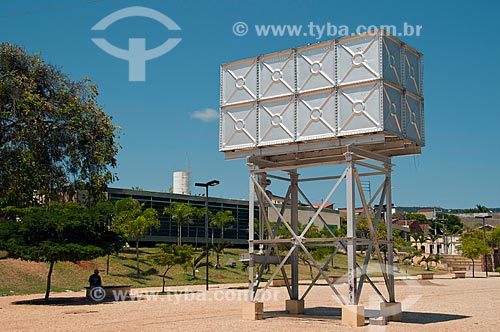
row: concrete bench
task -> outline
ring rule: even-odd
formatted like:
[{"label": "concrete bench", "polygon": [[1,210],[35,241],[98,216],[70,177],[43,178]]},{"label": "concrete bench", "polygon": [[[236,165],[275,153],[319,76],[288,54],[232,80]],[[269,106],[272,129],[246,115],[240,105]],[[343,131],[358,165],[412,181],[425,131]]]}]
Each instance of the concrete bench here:
[{"label": "concrete bench", "polygon": [[104,286],[100,287],[104,290],[104,298],[100,293],[94,294],[91,292],[93,288],[89,287],[85,287],[86,291],[86,298],[98,301],[105,299],[115,298],[115,293],[120,298],[122,299],[128,297],[130,293],[131,286],[129,285],[122,285],[120,286]]},{"label": "concrete bench", "polygon": [[465,278],[466,274],[466,272],[464,271],[453,271],[454,277],[455,278]]},{"label": "concrete bench", "polygon": [[231,258],[227,260],[225,264],[226,267],[230,267],[232,268],[236,267],[236,263],[234,259]]},{"label": "concrete bench", "polygon": [[417,276],[417,280],[426,280],[433,279],[433,274],[431,273],[421,273],[423,274],[418,274]]}]

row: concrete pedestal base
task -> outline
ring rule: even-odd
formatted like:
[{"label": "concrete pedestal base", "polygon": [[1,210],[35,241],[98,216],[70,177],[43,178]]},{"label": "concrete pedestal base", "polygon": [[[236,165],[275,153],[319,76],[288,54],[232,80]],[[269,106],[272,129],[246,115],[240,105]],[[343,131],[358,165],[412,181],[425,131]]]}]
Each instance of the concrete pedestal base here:
[{"label": "concrete pedestal base", "polygon": [[289,314],[293,314],[295,315],[304,313],[304,300],[286,300],[286,310],[287,310]]},{"label": "concrete pedestal base", "polygon": [[262,315],[264,312],[264,307],[263,302],[243,302],[242,309],[242,318],[245,320],[257,320],[262,319]]},{"label": "concrete pedestal base", "polygon": [[400,302],[395,302],[389,303],[384,302],[380,303],[380,315],[386,318],[386,320],[391,321],[401,321],[402,319],[402,307]]},{"label": "concrete pedestal base", "polygon": [[365,322],[364,310],[364,306],[360,305],[343,305],[342,308],[342,325],[351,327],[355,327],[364,326]]}]

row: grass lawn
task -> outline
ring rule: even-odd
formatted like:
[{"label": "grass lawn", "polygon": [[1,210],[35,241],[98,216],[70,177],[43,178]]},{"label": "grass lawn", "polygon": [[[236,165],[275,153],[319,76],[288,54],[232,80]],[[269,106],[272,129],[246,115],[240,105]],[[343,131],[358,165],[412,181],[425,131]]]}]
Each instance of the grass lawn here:
[{"label": "grass lawn", "polygon": [[[76,264],[67,262],[56,263],[52,277],[52,292],[79,291],[88,285],[88,278],[95,268],[99,268],[104,285],[130,285],[135,288],[150,287],[157,287],[161,289],[163,269],[150,261],[147,256],[155,252],[157,248],[140,248],[140,277],[136,273],[135,249],[125,249],[117,256],[111,256],[109,274],[105,274],[106,256],[91,261],[81,262]],[[0,259],[0,274],[2,278],[0,285],[0,296],[24,294],[41,293],[45,292],[48,264],[9,259]],[[248,273],[239,259],[240,253],[246,253],[247,249],[228,248],[220,259],[221,269],[209,267],[209,279],[211,284],[232,283],[246,283],[248,279]],[[181,266],[175,266],[169,271],[166,286],[204,284],[205,267],[201,267],[195,280],[191,275],[191,271],[185,271]],[[326,273],[330,276],[341,276],[347,273],[347,261],[345,255],[337,254]],[[370,260],[369,271],[369,276],[381,276],[377,261]],[[301,263],[299,267],[300,280],[310,279],[309,267]],[[410,267],[408,269],[408,275],[415,275],[424,271],[423,267]],[[237,263],[235,268],[225,266],[226,261],[231,258]],[[209,255],[210,261],[215,265],[216,255]],[[401,275],[404,276],[405,266],[401,266]],[[272,274],[264,274],[263,279],[268,279]],[[362,258],[358,256],[358,261],[362,265]],[[271,273],[275,267],[271,266]],[[313,273],[317,273],[314,266]]]}]

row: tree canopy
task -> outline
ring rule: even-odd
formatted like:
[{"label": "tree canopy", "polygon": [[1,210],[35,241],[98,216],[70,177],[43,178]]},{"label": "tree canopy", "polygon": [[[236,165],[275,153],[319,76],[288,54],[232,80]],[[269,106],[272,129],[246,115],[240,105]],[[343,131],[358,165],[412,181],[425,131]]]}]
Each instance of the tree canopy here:
[{"label": "tree canopy", "polygon": [[173,202],[171,206],[164,208],[164,214],[170,215],[172,220],[177,223],[178,229],[178,245],[182,245],[182,225],[191,224],[193,220],[201,216],[200,210],[190,205],[185,203]]},{"label": "tree canopy", "polygon": [[420,223],[425,223],[427,222],[427,218],[425,215],[418,213],[407,213],[406,215],[406,219],[409,220],[415,220],[419,222]]},{"label": "tree canopy", "polygon": [[116,214],[115,219],[115,226],[123,231],[127,237],[135,241],[137,275],[140,275],[139,258],[139,241],[148,234],[151,228],[160,229],[160,223],[157,210],[151,208],[143,209],[143,205],[131,197],[125,199],[117,201],[115,205]]},{"label": "tree canopy", "polygon": [[463,256],[472,260],[473,267],[472,269],[474,278],[474,259],[480,258],[480,255],[484,255],[489,253],[490,249],[484,242],[477,238],[473,236],[469,237],[464,237],[461,242],[459,248],[462,252],[462,256]]},{"label": "tree canopy", "polygon": [[64,261],[76,262],[84,260],[89,260],[105,255],[118,245],[123,244],[123,238],[120,234],[109,229],[109,218],[98,210],[102,207],[87,208],[75,203],[54,203],[48,208],[39,207],[17,208],[8,207],[2,210],[3,216],[0,225],[0,249],[6,250],[10,258],[17,258],[28,261],[43,262],[50,263],[45,299],[48,300],[50,291],[50,283],[53,265],[57,262]]},{"label": "tree canopy", "polygon": [[487,235],[488,244],[492,247],[500,247],[500,226],[498,226],[495,228],[490,232]]},{"label": "tree canopy", "polygon": [[457,234],[461,232],[464,226],[462,221],[458,216],[451,214],[446,214],[438,213],[435,220],[432,220],[430,224],[429,231],[431,233],[440,234],[444,235],[445,234],[451,235],[452,234]]},{"label": "tree canopy", "polygon": [[221,229],[221,242],[223,241],[224,237],[224,229],[226,225],[236,222],[235,218],[230,210],[226,210],[224,211],[219,211],[214,215],[212,215],[212,216],[210,224]]},{"label": "tree canopy", "polygon": [[163,284],[162,282],[162,293],[165,293],[166,276],[168,272],[173,266],[178,265],[184,265],[188,264],[192,259],[194,254],[194,250],[192,246],[188,245],[171,245],[162,243],[156,245],[160,250],[156,253],[150,256],[150,259],[156,264],[161,266],[165,268],[164,272],[162,275]]},{"label": "tree canopy", "polygon": [[0,207],[11,206],[22,207],[38,205],[74,195],[77,190],[85,190],[92,202],[115,177],[109,168],[117,166],[115,156],[118,152],[119,146],[115,139],[118,128],[112,124],[112,120],[97,102],[98,89],[88,78],[74,82],[57,67],[47,63],[37,55],[30,55],[22,48],[9,43],[0,43]]}]

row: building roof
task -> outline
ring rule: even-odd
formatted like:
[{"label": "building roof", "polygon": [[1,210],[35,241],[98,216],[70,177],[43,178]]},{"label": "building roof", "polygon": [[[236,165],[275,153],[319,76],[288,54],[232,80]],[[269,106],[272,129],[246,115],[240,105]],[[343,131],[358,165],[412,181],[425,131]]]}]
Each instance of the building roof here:
[{"label": "building roof", "polygon": [[424,233],[424,229],[423,229],[418,221],[414,220],[396,220],[392,223],[403,227],[407,227],[408,228],[410,233]]}]

